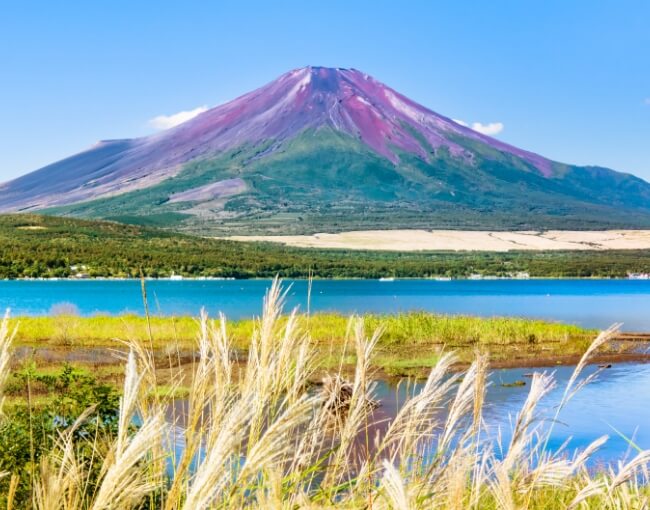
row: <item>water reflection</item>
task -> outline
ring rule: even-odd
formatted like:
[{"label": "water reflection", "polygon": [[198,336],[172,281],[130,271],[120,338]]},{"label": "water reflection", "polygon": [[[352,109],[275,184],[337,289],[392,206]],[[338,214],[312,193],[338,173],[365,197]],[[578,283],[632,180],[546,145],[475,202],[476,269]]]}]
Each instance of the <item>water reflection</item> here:
[{"label": "water reflection", "polygon": [[[559,415],[559,421],[554,424],[548,447],[551,451],[555,451],[568,440],[567,454],[571,454],[577,449],[583,449],[603,435],[609,435],[609,440],[591,459],[589,465],[593,467],[601,466],[634,456],[637,452],[630,446],[630,438],[642,449],[650,447],[650,364],[616,364],[610,368],[600,368],[594,365],[586,367],[581,377],[586,377],[599,371],[597,378],[578,392]],[[527,397],[530,387],[532,368],[492,370],[489,374],[484,411],[485,429],[482,436],[484,440],[507,445],[510,440],[513,424]],[[376,435],[383,435],[409,395],[420,393],[424,382],[403,381],[397,382],[377,381],[374,394],[381,404],[372,414],[372,420],[367,429],[368,443],[365,430],[357,440],[359,447],[363,449],[372,444]],[[533,370],[553,375],[557,385],[544,399],[538,409],[542,417],[547,420],[542,427],[549,427],[574,368],[562,366],[539,368]],[[167,419],[173,426],[170,432],[169,446],[177,462],[184,449],[183,424],[188,411],[187,401],[178,400],[167,409]],[[446,415],[441,409],[438,422],[443,425]],[[526,381],[525,386],[509,386],[516,381]]]}]

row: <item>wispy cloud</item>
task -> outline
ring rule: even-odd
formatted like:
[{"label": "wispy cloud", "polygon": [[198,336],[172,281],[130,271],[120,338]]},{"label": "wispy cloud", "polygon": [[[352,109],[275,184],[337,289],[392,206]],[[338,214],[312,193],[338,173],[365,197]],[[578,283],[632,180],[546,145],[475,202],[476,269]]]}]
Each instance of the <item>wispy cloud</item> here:
[{"label": "wispy cloud", "polygon": [[648,106],[650,106],[650,97],[646,97],[644,100],[644,104]]},{"label": "wispy cloud", "polygon": [[208,110],[208,106],[204,105],[191,110],[182,111],[169,115],[160,115],[153,118],[148,121],[148,124],[155,129],[160,130],[164,130],[178,125],[191,119]]},{"label": "wispy cloud", "polygon": [[504,124],[500,122],[494,122],[485,124],[478,122],[474,122],[470,124],[462,120],[456,119],[451,119],[455,122],[463,126],[471,128],[473,130],[485,135],[492,136],[496,135],[502,132],[504,128]]},{"label": "wispy cloud", "polygon": [[504,128],[504,124],[500,122],[496,122],[485,124],[478,122],[474,122],[471,126],[472,129],[480,133],[491,136],[496,135],[502,132]]}]

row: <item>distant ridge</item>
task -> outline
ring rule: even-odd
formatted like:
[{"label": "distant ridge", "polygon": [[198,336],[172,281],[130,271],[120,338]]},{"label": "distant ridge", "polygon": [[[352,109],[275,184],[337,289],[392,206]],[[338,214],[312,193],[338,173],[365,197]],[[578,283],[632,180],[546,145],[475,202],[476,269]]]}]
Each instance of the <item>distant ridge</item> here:
[{"label": "distant ridge", "polygon": [[471,130],[416,103],[364,73],[353,69],[307,67],[291,71],[261,88],[205,112],[179,126],[145,138],[103,141],[83,152],[0,185],[0,212],[36,211],[161,226],[203,233],[306,233],[373,228],[488,228],[493,229],[560,228],[589,229],[650,227],[650,184],[636,177],[599,167],[580,167],[558,163]]}]

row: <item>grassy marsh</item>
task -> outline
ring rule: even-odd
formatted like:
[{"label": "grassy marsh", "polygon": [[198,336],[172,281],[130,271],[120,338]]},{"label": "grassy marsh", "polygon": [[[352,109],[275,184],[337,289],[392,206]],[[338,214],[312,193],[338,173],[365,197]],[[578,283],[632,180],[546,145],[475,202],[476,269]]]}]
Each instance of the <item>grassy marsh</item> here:
[{"label": "grassy marsh", "polygon": [[[576,326],[539,320],[499,317],[494,318],[454,315],[442,315],[423,312],[412,312],[390,315],[366,314],[363,318],[368,328],[383,330],[379,347],[404,346],[418,346],[436,344],[457,348],[497,345],[567,344],[584,340],[593,336],[594,331]],[[155,348],[164,348],[172,342],[186,348],[194,347],[201,323],[193,317],[146,317],[134,315],[81,317],[74,315],[53,316],[19,317],[10,319],[10,326],[21,324],[16,337],[17,345],[40,345],[90,347],[115,345],[116,339],[149,340],[150,333]],[[349,318],[341,314],[319,313],[311,315],[297,315],[297,319],[316,345],[339,344],[345,342]],[[255,323],[255,319],[227,322],[234,345],[247,349]],[[281,324],[287,321],[286,315],[278,319]],[[578,351],[585,345],[579,344]]]},{"label": "grassy marsh", "polygon": [[[387,376],[423,375],[437,362],[443,352],[454,349],[460,363],[470,363],[477,350],[490,354],[492,361],[576,356],[583,352],[596,332],[571,325],[519,318],[485,318],[412,312],[394,315],[366,315],[362,318],[369,330],[380,330],[382,334],[377,344],[373,367],[383,369]],[[11,319],[11,326],[20,325],[15,341],[17,345],[37,353],[44,350],[76,351],[78,355],[86,350],[91,353],[85,363],[76,363],[81,366],[93,365],[97,368],[106,363],[119,362],[101,348],[120,349],[126,340],[144,342],[157,352],[160,364],[166,363],[164,353],[171,349],[183,353],[189,364],[200,332],[200,321],[190,317],[143,317],[134,315],[82,317],[71,315],[43,317],[23,317]],[[315,314],[309,316],[302,314],[295,319],[309,337],[313,349],[319,353],[319,368],[326,369],[337,366],[343,359],[345,367],[353,367],[356,361],[346,342],[349,331],[349,318],[339,314]],[[229,335],[233,347],[238,350],[240,358],[246,358],[256,323],[255,319],[228,322]],[[51,364],[61,365],[64,354],[59,361],[52,354],[38,364],[46,367]],[[278,318],[278,324],[285,324],[289,318],[285,315]],[[69,361],[74,362],[76,358],[72,354]]]}]

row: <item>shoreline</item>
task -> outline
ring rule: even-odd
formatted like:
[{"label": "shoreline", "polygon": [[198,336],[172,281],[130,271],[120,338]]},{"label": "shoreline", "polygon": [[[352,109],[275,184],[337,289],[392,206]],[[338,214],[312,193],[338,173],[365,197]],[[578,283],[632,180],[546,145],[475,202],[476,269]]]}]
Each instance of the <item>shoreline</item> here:
[{"label": "shoreline", "polygon": [[[567,356],[523,358],[511,360],[488,360],[488,370],[494,371],[503,370],[530,369],[534,371],[541,370],[552,370],[557,367],[572,367],[578,364],[583,355],[565,355]],[[618,354],[597,354],[587,361],[587,366],[604,365],[599,368],[608,369],[615,365],[624,364],[631,365],[650,364],[650,354],[632,354],[620,353]],[[407,378],[422,379],[427,377],[432,367],[421,366],[419,367],[411,367],[402,373],[392,373],[381,367],[373,367],[374,373],[378,375],[375,380],[388,381],[399,381]],[[451,372],[464,372],[471,366],[471,362],[459,362],[451,366]],[[343,365],[345,374],[353,375],[353,366]]]},{"label": "shoreline", "polygon": [[[557,366],[575,366],[580,360],[583,355],[571,354],[570,355],[550,356],[542,357],[536,356],[533,358],[520,358],[508,360],[495,360],[489,362],[489,368],[494,369],[535,368],[551,368]],[[620,363],[643,364],[650,363],[650,353],[604,353],[594,355],[587,364],[589,365],[600,364],[616,364]],[[469,364],[460,363],[458,368],[463,369],[469,368]]]},{"label": "shoreline", "polygon": [[[581,277],[577,276],[565,277],[542,276],[514,277],[487,275],[479,278],[468,277],[462,278],[448,277],[390,277],[390,281],[383,278],[344,277],[319,277],[315,276],[311,278],[295,277],[281,277],[282,281],[380,281],[384,283],[392,283],[402,281],[435,281],[441,283],[453,281],[471,281],[475,282],[482,281],[524,281],[533,280],[538,281],[542,280],[563,281],[650,281],[650,277],[637,277],[595,276]],[[38,278],[8,278],[0,279],[0,282],[53,282],[57,281],[92,282],[102,281],[119,282],[123,281],[140,282],[142,278],[120,277],[48,277]],[[196,281],[215,281],[219,282],[230,281],[273,281],[273,277],[256,277],[246,278],[224,277],[184,277],[180,278],[164,277],[143,277],[144,281],[160,281],[173,282]]]},{"label": "shoreline", "polygon": [[[122,360],[117,354],[121,349],[100,344],[78,346],[54,344],[37,345],[20,343],[15,347],[14,362],[21,363],[28,359],[38,359],[50,366],[62,366],[69,363],[78,366],[107,366],[120,364]],[[550,369],[566,366],[577,366],[584,353],[556,354],[540,355],[536,352],[503,359],[489,359],[488,366],[490,370],[517,369]],[[600,365],[605,369],[618,364],[650,364],[650,352],[628,351],[630,352],[608,352],[596,353],[588,360],[587,365]],[[372,370],[378,380],[395,380],[411,377],[417,378],[426,377],[433,366],[425,364],[414,364],[397,371],[376,360],[370,364]],[[182,365],[192,365],[199,351],[185,348],[177,353]],[[471,360],[459,360],[450,367],[454,372],[467,370],[471,364]],[[647,344],[650,348],[650,332],[635,334],[644,338],[630,341],[636,344]],[[163,347],[156,347],[153,352],[156,356],[160,354],[161,368],[165,368],[166,359]],[[248,358],[248,351],[236,349],[238,363],[245,364]],[[355,364],[338,365],[344,374],[354,373]],[[316,381],[324,374],[329,373],[329,367],[320,367],[315,375]],[[454,352],[460,355],[466,352],[466,348],[454,349],[449,348],[449,352]],[[612,342],[617,342],[628,335],[624,334],[613,337]],[[377,354],[381,360],[381,350]]]}]

